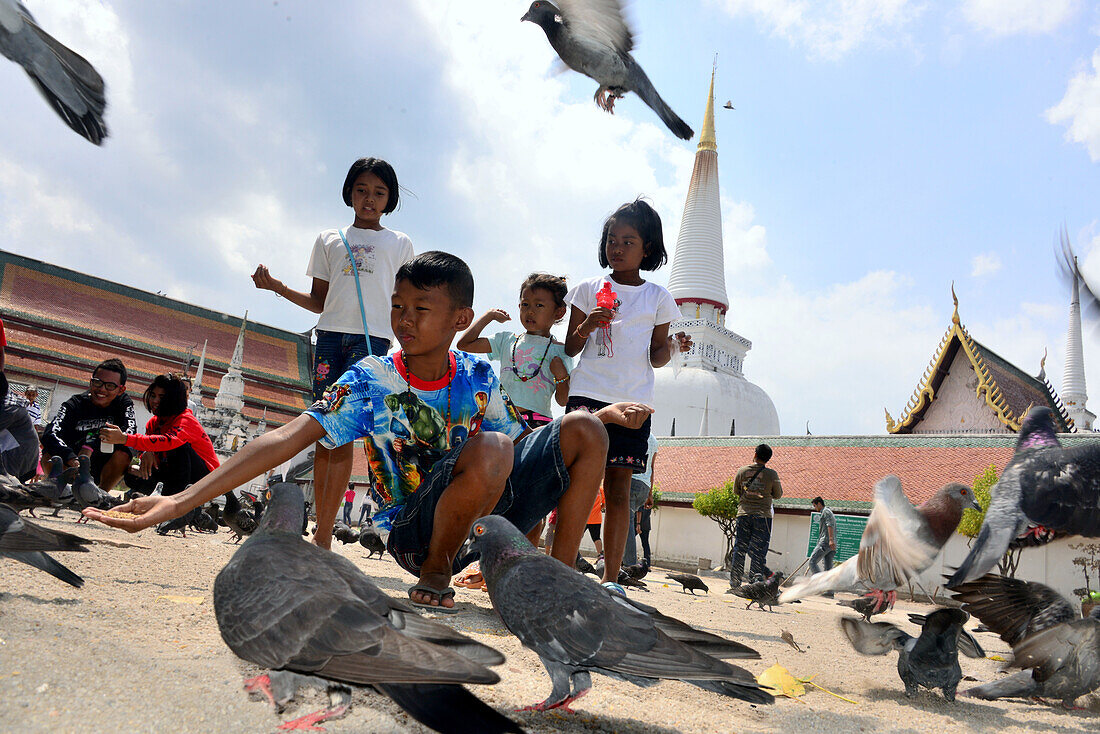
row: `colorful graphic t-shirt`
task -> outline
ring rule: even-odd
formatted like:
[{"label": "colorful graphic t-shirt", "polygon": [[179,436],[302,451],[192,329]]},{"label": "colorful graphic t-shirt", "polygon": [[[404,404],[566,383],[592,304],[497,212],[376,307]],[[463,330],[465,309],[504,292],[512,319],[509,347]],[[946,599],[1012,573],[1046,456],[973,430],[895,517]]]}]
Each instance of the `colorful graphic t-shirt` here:
[{"label": "colorful graphic t-shirt", "polygon": [[330,449],[363,437],[373,478],[372,495],[380,508],[374,523],[384,529],[391,527],[392,519],[417,489],[431,468],[451,449],[482,430],[500,432],[516,440],[527,428],[502,390],[490,363],[477,355],[451,351],[448,376],[431,383],[407,375],[400,352],[383,357],[370,356],[349,368],[306,413],[322,425],[327,435],[320,443]]},{"label": "colorful graphic t-shirt", "polygon": [[490,346],[489,358],[500,362],[500,381],[505,392],[517,407],[551,417],[551,403],[556,387],[550,365],[555,357],[560,357],[567,371],[572,370],[573,360],[565,352],[564,344],[552,341],[545,337],[524,333],[499,332],[488,339]]}]

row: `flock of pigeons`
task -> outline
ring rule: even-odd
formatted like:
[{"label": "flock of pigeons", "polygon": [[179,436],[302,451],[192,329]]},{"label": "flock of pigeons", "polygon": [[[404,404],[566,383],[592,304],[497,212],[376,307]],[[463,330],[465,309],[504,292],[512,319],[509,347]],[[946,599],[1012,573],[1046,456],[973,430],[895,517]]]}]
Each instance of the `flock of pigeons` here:
[{"label": "flock of pigeons", "polygon": [[[841,628],[857,652],[871,656],[898,652],[898,672],[909,697],[922,687],[939,689],[952,702],[963,676],[958,656],[985,657],[981,644],[964,626],[973,615],[1013,648],[1015,673],[967,690],[963,695],[985,699],[1012,697],[1057,699],[1070,708],[1077,698],[1100,687],[1100,611],[1081,619],[1072,603],[1044,585],[985,573],[991,547],[1001,548],[1001,526],[1010,522],[1014,533],[1003,545],[1069,534],[1100,535],[1100,525],[1085,523],[1100,496],[1100,447],[1061,448],[1057,443],[1050,411],[1036,408],[1024,421],[1015,453],[995,490],[979,543],[949,582],[957,605],[910,617],[919,632],[871,619],[891,606],[896,591],[931,566],[965,509],[976,505],[967,487],[951,483],[918,508],[908,503],[896,478],[888,476],[876,486],[874,507],[857,555],[830,571],[797,580],[785,591],[782,573],[755,579],[733,592],[763,609],[833,590],[866,591],[867,596],[840,603],[857,610],[863,618],[841,618]],[[246,508],[229,495],[222,517],[243,542],[214,582],[214,608],[223,640],[239,657],[269,671],[248,681],[247,689],[264,694],[280,712],[303,685],[327,690],[331,706],[292,723],[312,725],[347,712],[353,687],[368,687],[390,698],[422,724],[442,732],[521,732],[518,724],[486,704],[464,686],[499,682],[492,668],[505,660],[498,651],[417,613],[407,602],[386,596],[353,562],[305,541],[305,501],[296,483],[278,481]],[[491,603],[507,628],[539,657],[551,681],[550,694],[526,710],[565,710],[591,689],[593,672],[646,687],[671,679],[757,705],[772,703],[772,693],[734,661],[761,657],[751,647],[693,627],[632,598],[622,596],[536,550],[514,526],[497,516],[475,522],[465,552],[478,555]],[[86,551],[87,539],[33,525],[12,507],[0,506],[0,554],[44,570],[77,587],[84,582],[48,556],[47,551]],[[333,533],[342,543],[358,543],[381,556],[386,546],[376,531],[338,525]],[[83,465],[71,481],[72,496],[91,501]],[[710,590],[693,574],[669,574],[687,592]],[[624,576],[643,588],[648,565],[624,568]],[[24,503],[19,509],[57,508],[61,497],[47,503]],[[1081,502],[1068,516],[1050,509]],[[0,484],[9,500],[16,488]]]}]

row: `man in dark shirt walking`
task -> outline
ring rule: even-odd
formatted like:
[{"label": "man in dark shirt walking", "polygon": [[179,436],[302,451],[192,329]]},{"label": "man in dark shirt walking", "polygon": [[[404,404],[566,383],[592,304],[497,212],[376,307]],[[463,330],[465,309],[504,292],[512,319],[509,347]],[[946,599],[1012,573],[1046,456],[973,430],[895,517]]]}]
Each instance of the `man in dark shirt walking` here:
[{"label": "man in dark shirt walking", "polygon": [[[811,505],[814,511],[822,514],[819,523],[819,539],[809,561],[810,572],[814,574],[832,569],[837,546],[836,541],[836,522],[834,514],[831,509],[827,508],[822,497],[818,496],[812,500]],[[832,599],[833,592],[828,592],[822,595]]]},{"label": "man in dark shirt walking", "polygon": [[739,469],[734,480],[734,492],[739,497],[734,546],[730,574],[731,588],[741,586],[744,572],[744,561],[747,553],[751,559],[750,574],[766,574],[765,556],[770,543],[770,527],[768,521],[771,517],[773,500],[782,497],[782,489],[777,472],[765,466],[773,454],[771,447],[766,444],[759,444],[755,449],[754,462]]},{"label": "man in dark shirt walking", "polygon": [[99,439],[100,429],[109,424],[119,427],[123,433],[135,435],[138,431],[133,403],[126,393],[127,370],[120,360],[113,358],[100,363],[93,371],[87,391],[73,396],[62,404],[42,435],[42,442],[46,457],[61,456],[67,466],[77,466],[79,453],[90,455],[92,478],[105,490],[113,489],[122,477],[132,458],[132,451],[123,444],[108,444]]}]

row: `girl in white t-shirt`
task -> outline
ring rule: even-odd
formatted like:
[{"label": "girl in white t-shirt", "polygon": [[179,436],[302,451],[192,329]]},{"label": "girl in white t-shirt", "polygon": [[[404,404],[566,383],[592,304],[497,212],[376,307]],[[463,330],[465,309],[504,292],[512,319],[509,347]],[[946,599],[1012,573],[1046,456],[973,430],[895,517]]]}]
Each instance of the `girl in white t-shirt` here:
[{"label": "girl in white t-shirt", "polygon": [[[269,290],[308,310],[319,314],[314,352],[313,395],[315,401],[351,366],[369,354],[385,355],[394,337],[390,323],[390,299],[397,269],[414,256],[412,243],[405,234],[382,227],[380,219],[399,205],[399,186],[395,171],[388,162],[375,158],[361,158],[351,165],[342,188],[343,202],[355,212],[353,222],[346,230],[330,229],[322,231],[314,244],[306,274],[312,278],[311,292],[296,291],[272,276],[264,264],[259,265],[252,277],[257,288]],[[314,468],[317,526],[313,542],[324,548],[330,548],[333,525],[352,470],[352,443],[330,450],[317,443]],[[364,317],[370,334],[369,349],[364,330]]]},{"label": "girl in white t-shirt", "polygon": [[[669,323],[682,316],[671,294],[665,288],[640,278],[640,272],[659,269],[667,260],[660,217],[650,205],[640,199],[622,206],[604,222],[599,249],[599,263],[612,273],[580,282],[565,298],[571,309],[565,352],[571,356],[580,353],[580,360],[571,374],[567,413],[576,410],[596,411],[609,404],[625,401],[651,405],[654,387],[653,368],[668,364],[674,348],[686,353],[692,346],[691,338],[682,332],[669,336]],[[606,509],[604,528],[605,563],[604,584],[616,583],[626,542],[631,475],[645,472],[651,410],[635,413],[631,426],[606,424],[609,440],[604,486]]]}]

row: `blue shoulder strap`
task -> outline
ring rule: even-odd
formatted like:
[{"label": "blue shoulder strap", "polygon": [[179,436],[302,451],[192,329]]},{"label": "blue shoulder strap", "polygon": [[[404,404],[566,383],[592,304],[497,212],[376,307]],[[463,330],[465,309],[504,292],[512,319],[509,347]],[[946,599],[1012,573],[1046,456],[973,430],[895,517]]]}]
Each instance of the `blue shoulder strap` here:
[{"label": "blue shoulder strap", "polygon": [[360,282],[358,274],[358,268],[356,259],[343,230],[338,230],[340,236],[348,254],[352,271],[354,277],[362,322],[368,356],[373,354],[362,295]]}]

